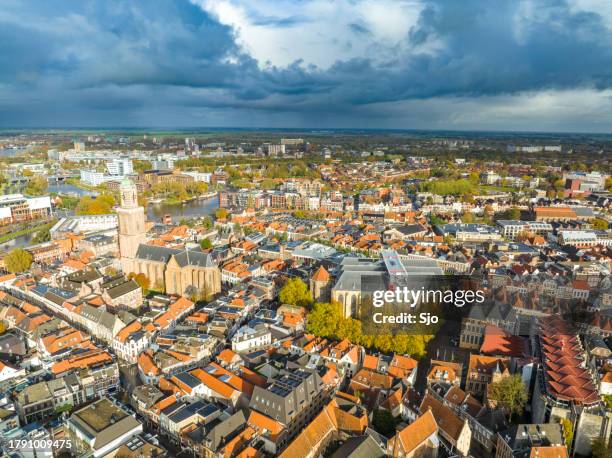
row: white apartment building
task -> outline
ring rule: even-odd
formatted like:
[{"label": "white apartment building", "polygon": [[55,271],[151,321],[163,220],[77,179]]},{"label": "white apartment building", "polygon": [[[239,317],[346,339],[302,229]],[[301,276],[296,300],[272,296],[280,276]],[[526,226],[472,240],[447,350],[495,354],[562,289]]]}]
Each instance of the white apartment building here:
[{"label": "white apartment building", "polygon": [[191,172],[180,172],[184,175],[187,175],[193,177],[194,181],[198,182],[202,182],[209,183],[211,182],[212,173],[208,173],[193,171],[189,171]]},{"label": "white apartment building", "polygon": [[284,155],[286,151],[286,148],[284,144],[269,144],[267,147],[267,151],[269,156],[271,156]]},{"label": "white apartment building", "polygon": [[107,170],[109,174],[116,177],[119,176],[123,176],[133,174],[133,164],[131,159],[125,158],[117,158],[119,159],[114,159],[106,163]]},{"label": "white apartment building", "polygon": [[98,186],[107,181],[110,181],[116,179],[116,177],[105,175],[104,173],[93,170],[80,170],[80,180],[85,183],[92,186]]},{"label": "white apartment building", "polygon": [[612,246],[612,235],[608,233],[604,233],[596,231],[577,230],[573,231],[560,231],[558,237],[559,243],[562,245],[567,245],[579,247],[586,247],[599,245],[606,246]]},{"label": "white apartment building", "polygon": [[499,228],[502,236],[509,239],[515,239],[517,235],[523,232],[538,233],[536,234],[545,235],[552,232],[553,228],[551,224],[543,222],[512,220],[498,220],[496,224]]}]

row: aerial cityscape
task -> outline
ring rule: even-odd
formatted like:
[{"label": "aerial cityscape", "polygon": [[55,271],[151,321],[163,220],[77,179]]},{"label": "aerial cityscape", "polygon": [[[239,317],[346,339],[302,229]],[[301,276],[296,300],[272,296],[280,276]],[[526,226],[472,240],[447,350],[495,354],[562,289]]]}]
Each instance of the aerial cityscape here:
[{"label": "aerial cityscape", "polygon": [[492,458],[612,458],[612,71],[612,7],[600,0],[447,1],[443,0],[96,0],[78,1],[4,2],[0,12],[0,458],[267,458]]}]

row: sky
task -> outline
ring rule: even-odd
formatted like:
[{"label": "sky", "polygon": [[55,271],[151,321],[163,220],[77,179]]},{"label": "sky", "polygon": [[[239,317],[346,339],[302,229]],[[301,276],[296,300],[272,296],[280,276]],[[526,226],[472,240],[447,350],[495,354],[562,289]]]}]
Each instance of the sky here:
[{"label": "sky", "polygon": [[240,127],[309,128],[363,128],[542,131],[561,132],[612,132],[612,2],[608,0],[135,0],[2,0],[0,11],[0,128],[148,127],[171,128]]}]

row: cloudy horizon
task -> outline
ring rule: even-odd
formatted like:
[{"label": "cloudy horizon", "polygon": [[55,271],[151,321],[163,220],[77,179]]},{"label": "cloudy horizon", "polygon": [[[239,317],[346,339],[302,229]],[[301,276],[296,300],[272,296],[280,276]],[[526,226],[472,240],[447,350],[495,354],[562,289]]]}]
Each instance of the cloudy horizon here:
[{"label": "cloudy horizon", "polygon": [[0,128],[142,127],[189,128],[222,127],[263,128],[355,128],[612,133],[612,3],[598,0],[543,0],[539,1],[359,0],[204,0],[94,1],[72,2],[59,0],[26,2],[7,0],[0,11]]}]

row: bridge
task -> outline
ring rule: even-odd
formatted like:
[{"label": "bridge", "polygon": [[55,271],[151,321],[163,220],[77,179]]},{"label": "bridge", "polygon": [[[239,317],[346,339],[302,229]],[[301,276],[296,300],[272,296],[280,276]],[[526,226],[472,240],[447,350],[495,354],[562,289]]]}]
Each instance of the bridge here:
[{"label": "bridge", "polygon": [[64,173],[53,175],[51,175],[47,177],[49,184],[56,184],[65,182],[67,179],[72,178],[80,178],[80,173],[78,172],[71,172],[73,173],[64,172]]}]

